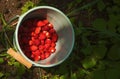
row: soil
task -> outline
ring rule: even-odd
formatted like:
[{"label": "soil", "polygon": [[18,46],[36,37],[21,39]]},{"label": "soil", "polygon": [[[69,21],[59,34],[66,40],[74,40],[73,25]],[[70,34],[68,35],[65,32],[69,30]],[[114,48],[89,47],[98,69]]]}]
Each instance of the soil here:
[{"label": "soil", "polygon": [[[10,20],[11,18],[17,15],[20,15],[21,13],[21,7],[28,1],[30,0],[1,0],[0,1],[0,7],[1,5],[0,9],[0,13],[3,13],[5,17],[6,21]],[[31,1],[35,3],[39,1],[37,0],[31,0]]]}]

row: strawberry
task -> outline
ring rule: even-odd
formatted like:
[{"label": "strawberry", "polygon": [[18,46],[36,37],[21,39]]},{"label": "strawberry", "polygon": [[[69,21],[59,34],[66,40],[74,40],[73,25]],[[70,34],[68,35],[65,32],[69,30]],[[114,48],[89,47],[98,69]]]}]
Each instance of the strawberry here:
[{"label": "strawberry", "polygon": [[39,50],[43,50],[44,48],[44,46],[43,45],[39,45]]},{"label": "strawberry", "polygon": [[43,33],[40,33],[39,38],[40,40],[44,40],[46,37],[47,36]]},{"label": "strawberry", "polygon": [[45,42],[47,44],[51,44],[51,39],[46,39]]},{"label": "strawberry", "polygon": [[31,45],[33,46],[30,46],[31,51],[35,51],[39,48],[35,45]]},{"label": "strawberry", "polygon": [[38,55],[34,57],[34,61],[39,61],[41,57]]},{"label": "strawberry", "polygon": [[41,27],[37,27],[35,30],[35,34],[39,34],[41,30]]},{"label": "strawberry", "polygon": [[43,31],[43,32],[47,38],[50,38],[51,36],[49,32],[47,31]]},{"label": "strawberry", "polygon": [[34,40],[34,44],[38,46],[40,44],[40,40],[36,39]]},{"label": "strawberry", "polygon": [[50,56],[50,52],[46,52],[45,54],[45,58],[48,58]]},{"label": "strawberry", "polygon": [[51,44],[46,44],[44,45],[45,49],[49,49],[50,45]]},{"label": "strawberry", "polygon": [[44,26],[45,25],[44,22],[43,23],[40,19],[37,23],[37,26],[40,27]]},{"label": "strawberry", "polygon": [[56,45],[53,41],[51,44],[51,47],[55,47]]},{"label": "strawberry", "polygon": [[40,55],[41,59],[41,60],[45,59],[45,54],[44,53]]},{"label": "strawberry", "polygon": [[43,21],[45,25],[49,23],[48,20],[44,19],[46,20],[43,20]]},{"label": "strawberry", "polygon": [[57,42],[58,38],[58,35],[57,34],[53,34],[52,36],[52,40],[53,42]]},{"label": "strawberry", "polygon": [[31,53],[36,56],[40,55],[40,51],[38,50],[35,51]]},{"label": "strawberry", "polygon": [[54,53],[56,51],[55,47],[52,47],[48,50],[52,53]]},{"label": "strawberry", "polygon": [[53,27],[53,26],[50,22],[47,26],[52,29]]},{"label": "strawberry", "polygon": [[52,33],[56,33],[57,32],[53,29],[51,29],[50,28],[49,33],[54,34]]},{"label": "strawberry", "polygon": [[42,31],[48,31],[49,29],[49,27],[48,26],[44,26],[43,28],[42,26]]},{"label": "strawberry", "polygon": [[29,42],[29,45],[32,45],[33,43],[33,41],[31,39]]},{"label": "strawberry", "polygon": [[44,45],[45,43],[45,41],[43,40],[41,40],[41,45]]}]

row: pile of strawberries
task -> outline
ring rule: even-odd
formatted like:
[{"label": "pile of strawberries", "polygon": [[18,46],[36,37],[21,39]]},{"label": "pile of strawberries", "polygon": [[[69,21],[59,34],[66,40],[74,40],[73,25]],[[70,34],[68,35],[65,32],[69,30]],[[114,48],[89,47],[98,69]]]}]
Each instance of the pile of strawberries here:
[{"label": "pile of strawberries", "polygon": [[29,58],[35,61],[37,61],[45,59],[49,57],[50,55],[56,51],[56,43],[58,39],[58,35],[57,35],[56,31],[51,23],[46,19],[27,19],[29,20],[25,20],[21,25],[19,29],[18,36],[20,46],[25,55]]}]

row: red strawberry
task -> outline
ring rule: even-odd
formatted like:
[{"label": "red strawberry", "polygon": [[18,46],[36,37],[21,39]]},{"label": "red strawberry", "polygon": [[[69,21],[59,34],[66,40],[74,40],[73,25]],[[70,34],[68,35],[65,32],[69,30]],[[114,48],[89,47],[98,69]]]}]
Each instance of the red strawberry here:
[{"label": "red strawberry", "polygon": [[40,27],[44,26],[45,25],[44,22],[42,22],[41,20],[37,22],[37,26]]},{"label": "red strawberry", "polygon": [[45,43],[45,41],[43,40],[41,40],[41,45],[44,45]]},{"label": "red strawberry", "polygon": [[35,30],[35,34],[39,34],[41,30],[41,27],[37,27]]},{"label": "red strawberry", "polygon": [[35,51],[31,53],[36,56],[40,55],[40,51],[38,50]]},{"label": "red strawberry", "polygon": [[44,40],[46,37],[47,36],[43,33],[40,33],[39,38],[40,40]]},{"label": "red strawberry", "polygon": [[55,47],[56,45],[53,41],[51,44],[51,47]]},{"label": "red strawberry", "polygon": [[34,38],[37,39],[39,39],[39,35],[37,34],[35,34]]},{"label": "red strawberry", "polygon": [[29,42],[29,45],[32,45],[33,43],[33,41],[31,39]]},{"label": "red strawberry", "polygon": [[32,59],[35,57],[32,53],[31,56]]},{"label": "red strawberry", "polygon": [[49,29],[49,27],[48,26],[44,26],[43,28],[42,26],[42,31],[48,31]]},{"label": "red strawberry", "polygon": [[47,26],[52,29],[53,27],[53,26],[50,22]]},{"label": "red strawberry", "polygon": [[56,51],[55,47],[52,47],[48,50],[52,53],[54,53]]},{"label": "red strawberry", "polygon": [[48,58],[50,56],[50,52],[45,52],[45,58]]},{"label": "red strawberry", "polygon": [[35,45],[31,45],[33,46],[30,46],[31,51],[35,51],[39,48]]},{"label": "red strawberry", "polygon": [[40,44],[40,40],[36,39],[34,40],[34,44],[38,46]]},{"label": "red strawberry", "polygon": [[40,45],[39,48],[40,51],[44,49],[44,46],[42,45]]},{"label": "red strawberry", "polygon": [[49,32],[52,34],[56,32],[54,29],[50,29]]},{"label": "red strawberry", "polygon": [[33,32],[31,32],[31,36],[34,36],[35,33]]},{"label": "red strawberry", "polygon": [[51,44],[46,44],[44,45],[45,49],[49,49],[50,45]]},{"label": "red strawberry", "polygon": [[57,42],[58,38],[58,35],[57,34],[53,34],[52,36],[52,40],[53,42]]},{"label": "red strawberry", "polygon": [[41,59],[41,60],[45,59],[45,57],[44,53],[40,55]]},{"label": "red strawberry", "polygon": [[43,20],[43,21],[45,25],[49,23],[48,20]]},{"label": "red strawberry", "polygon": [[31,40],[34,41],[35,41],[35,37],[31,37]]},{"label": "red strawberry", "polygon": [[34,61],[39,61],[41,57],[38,55],[34,57]]},{"label": "red strawberry", "polygon": [[47,44],[51,44],[51,39],[46,39],[45,42]]},{"label": "red strawberry", "polygon": [[47,31],[43,31],[43,32],[47,38],[50,38],[51,36],[49,32]]}]

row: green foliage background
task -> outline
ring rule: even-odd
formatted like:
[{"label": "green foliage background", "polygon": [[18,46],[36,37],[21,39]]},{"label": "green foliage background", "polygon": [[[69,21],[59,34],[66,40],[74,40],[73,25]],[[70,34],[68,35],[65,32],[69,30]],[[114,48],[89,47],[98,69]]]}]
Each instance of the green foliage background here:
[{"label": "green foliage background", "polygon": [[[30,1],[29,1],[21,8],[22,12],[23,13],[24,13],[31,8],[36,7],[34,6],[47,5],[52,6],[57,8],[64,12],[69,18],[72,22],[75,33],[75,44],[72,52],[70,56],[66,61],[59,65],[55,67],[49,68],[41,68],[47,72],[47,74],[40,77],[42,79],[120,79],[120,0],[92,0],[85,0],[87,1],[81,0],[73,0],[68,2],[63,0],[59,1],[57,1],[53,0],[52,2],[47,0],[40,0],[40,2],[36,5]],[[31,71],[27,69],[16,61],[7,55],[2,53],[0,53],[0,64],[2,64],[6,61],[3,59],[7,58],[8,59],[7,63],[16,67],[17,67],[16,71],[14,72],[18,72],[16,78],[16,79],[20,79],[23,77],[21,77],[25,72],[29,72],[30,73]],[[0,78],[7,79],[11,74],[8,72],[4,72],[0,68]],[[5,32],[0,32],[1,36]],[[5,52],[5,50],[1,50],[1,52]],[[20,70],[18,69],[22,69],[22,71]]]}]

